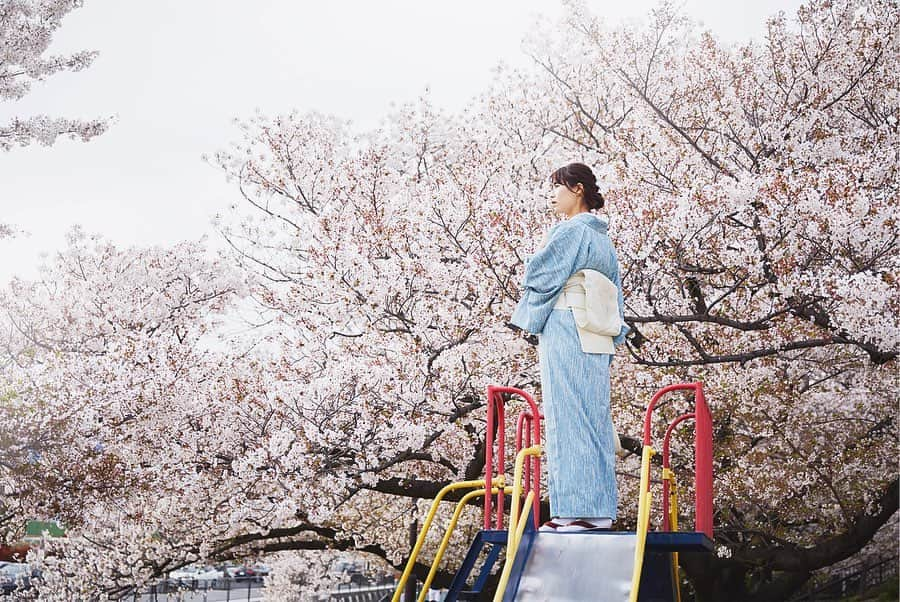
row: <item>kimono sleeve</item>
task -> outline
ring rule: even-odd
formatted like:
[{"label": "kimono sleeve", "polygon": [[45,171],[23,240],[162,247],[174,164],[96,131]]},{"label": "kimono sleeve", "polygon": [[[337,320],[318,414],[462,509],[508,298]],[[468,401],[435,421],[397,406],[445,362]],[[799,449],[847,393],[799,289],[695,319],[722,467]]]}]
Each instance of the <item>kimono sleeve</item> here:
[{"label": "kimono sleeve", "polygon": [[527,263],[523,284],[523,293],[511,319],[512,324],[533,334],[540,333],[566,280],[576,271],[576,267],[586,229],[575,225],[555,229],[545,246],[534,254]]},{"label": "kimono sleeve", "polygon": [[[561,223],[557,223],[552,226],[549,230],[544,233],[536,251],[535,250],[535,254],[545,247],[552,236]],[[530,262],[533,255],[529,255],[524,258],[524,264],[527,266]]]}]

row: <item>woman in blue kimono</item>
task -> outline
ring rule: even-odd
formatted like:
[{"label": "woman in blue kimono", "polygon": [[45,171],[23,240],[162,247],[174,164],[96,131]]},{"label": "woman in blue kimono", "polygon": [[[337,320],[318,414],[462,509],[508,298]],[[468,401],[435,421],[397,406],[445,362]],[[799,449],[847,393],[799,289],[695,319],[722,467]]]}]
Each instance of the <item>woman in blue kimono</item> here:
[{"label": "woman in blue kimono", "polygon": [[[589,166],[573,162],[555,171],[549,179],[556,187],[549,207],[567,218],[552,227],[545,238],[545,244],[526,263],[522,296],[511,319],[513,325],[537,336],[546,441],[551,519],[540,530],[570,531],[610,528],[617,512],[617,492],[615,474],[615,452],[618,441],[611,418],[609,372],[615,345],[622,343],[629,329],[624,320],[620,273],[615,249],[607,233],[608,220],[592,212],[605,204]],[[577,312],[572,293],[580,275],[588,273],[599,276],[608,286],[615,326],[603,336],[584,332],[583,320],[576,320]],[[579,288],[580,298],[584,308],[585,288]]]}]

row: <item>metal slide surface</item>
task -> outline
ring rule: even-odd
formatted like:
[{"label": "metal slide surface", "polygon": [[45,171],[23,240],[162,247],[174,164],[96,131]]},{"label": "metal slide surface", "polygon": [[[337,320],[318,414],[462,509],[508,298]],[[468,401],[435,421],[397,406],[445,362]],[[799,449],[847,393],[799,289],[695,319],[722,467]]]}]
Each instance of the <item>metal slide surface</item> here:
[{"label": "metal slide surface", "polygon": [[522,602],[577,602],[628,602],[632,583],[636,537],[634,533],[598,532],[594,533],[536,533],[518,583],[513,599]]}]

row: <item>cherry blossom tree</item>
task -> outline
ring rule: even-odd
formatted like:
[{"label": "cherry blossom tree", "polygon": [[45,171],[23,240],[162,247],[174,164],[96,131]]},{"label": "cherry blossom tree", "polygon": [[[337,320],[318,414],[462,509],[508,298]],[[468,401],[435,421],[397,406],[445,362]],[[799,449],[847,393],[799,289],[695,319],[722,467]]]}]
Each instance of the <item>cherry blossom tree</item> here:
[{"label": "cherry blossom tree", "polygon": [[[547,173],[567,160],[580,159],[596,166],[605,184],[614,236],[624,268],[628,320],[636,330],[616,371],[617,423],[628,433],[638,433],[641,409],[655,388],[674,380],[702,379],[709,384],[717,426],[717,519],[721,557],[684,560],[700,598],[777,599],[791,593],[815,571],[856,553],[897,510],[895,373],[898,340],[896,159],[897,155],[896,6],[886,2],[849,3],[811,2],[791,22],[782,14],[770,19],[766,39],[729,49],[663,4],[646,28],[609,28],[574,2],[562,31],[536,32],[529,46],[539,70],[498,74],[498,83],[472,110],[455,120],[436,113],[426,101],[395,114],[388,129],[359,142],[342,125],[317,115],[256,118],[244,124],[246,139],[215,159],[238,183],[251,215],[222,229],[243,265],[265,277],[264,303],[297,329],[285,351],[299,364],[316,363],[334,386],[330,416],[369,438],[322,442],[359,470],[357,486],[392,495],[429,498],[449,477],[475,476],[481,467],[480,426],[481,391],[488,381],[538,388],[533,350],[503,328],[518,293],[522,259],[549,220],[539,212]],[[623,500],[635,499],[633,481],[622,480]],[[685,481],[690,455],[677,468]],[[410,443],[397,454],[391,441]]]},{"label": "cherry blossom tree", "polygon": [[[0,297],[4,327],[2,476],[6,503],[15,502],[17,523],[8,525],[12,532],[28,518],[57,518],[66,526],[67,539],[48,543],[46,585],[50,599],[86,599],[104,588],[114,590],[121,583],[128,585],[166,567],[166,562],[189,559],[205,535],[187,536],[193,529],[228,528],[229,521],[216,498],[220,479],[215,457],[239,445],[227,434],[238,421],[249,429],[247,412],[233,394],[240,376],[227,355],[199,342],[215,324],[215,316],[243,292],[244,282],[219,262],[208,259],[202,244],[182,244],[169,249],[122,249],[73,229],[67,250],[47,266],[39,282],[13,280]],[[59,563],[80,563],[82,574]]]},{"label": "cherry blossom tree", "polygon": [[[300,550],[357,550],[402,565],[409,525],[444,484],[483,473],[486,384],[509,384],[540,393],[535,346],[506,325],[520,291],[523,262],[553,219],[544,208],[550,171],[575,159],[593,166],[601,182],[624,275],[626,319],[635,331],[613,365],[614,413],[625,447],[637,453],[642,412],[653,391],[674,381],[704,380],[715,420],[716,555],[681,558],[699,600],[779,600],[798,588],[812,573],[858,553],[897,512],[895,360],[898,352],[897,235],[897,8],[888,1],[862,3],[811,1],[792,18],[774,16],[763,41],[729,48],[663,3],[645,26],[608,26],[576,2],[567,2],[564,22],[535,29],[527,41],[534,70],[497,69],[495,83],[458,116],[441,113],[425,98],[399,108],[380,130],[359,134],[341,120],[315,112],[253,117],[240,123],[242,138],[208,159],[235,183],[237,201],[217,222],[232,251],[228,259],[206,257],[200,243],[165,249],[119,249],[75,231],[69,248],[38,282],[13,281],[0,300],[5,328],[4,412],[15,418],[21,447],[7,452],[2,477],[25,511],[61,517],[70,536],[35,554],[46,568],[45,597],[58,600],[120,593],[190,561]],[[637,499],[634,455],[621,463],[619,524],[633,527]],[[480,517],[474,508],[457,533],[437,582],[446,584]],[[690,481],[690,435],[687,428],[673,443],[679,481]],[[685,407],[677,398],[660,409],[670,419]],[[247,326],[237,331],[225,318],[239,312]],[[286,593],[290,582],[283,574],[276,591]]]},{"label": "cherry blossom tree", "polygon": [[[28,94],[34,82],[42,81],[55,73],[66,70],[77,71],[88,67],[96,56],[96,52],[82,51],[66,56],[45,56],[54,35],[67,13],[83,5],[82,0],[4,0],[0,5],[0,39],[4,40],[0,54],[0,101],[17,101]],[[62,134],[74,139],[79,138],[86,141],[106,130],[107,120],[80,120],[39,115],[22,118],[16,117],[10,122],[0,126],[0,149],[9,150],[15,146],[25,146],[34,142],[50,146]]]},{"label": "cherry blossom tree", "polygon": [[[629,347],[635,369],[652,368],[680,379],[701,378],[712,386],[717,432],[717,520],[730,557],[724,559],[684,558],[684,563],[704,599],[740,592],[749,579],[758,590],[746,599],[779,599],[815,570],[854,554],[897,509],[895,372],[898,346],[897,296],[897,89],[891,73],[896,62],[896,5],[877,2],[858,4],[825,2],[802,6],[792,24],[782,14],[770,20],[765,42],[729,51],[707,34],[694,37],[687,23],[665,7],[655,12],[650,29],[607,36],[596,21],[582,14],[571,22],[597,52],[588,59],[598,72],[575,78],[550,55],[536,56],[574,108],[568,118],[549,127],[615,165],[617,177],[608,192],[620,220],[638,227],[617,239],[625,264],[629,320],[636,330]],[[617,390],[638,395],[637,374],[619,369]]]}]

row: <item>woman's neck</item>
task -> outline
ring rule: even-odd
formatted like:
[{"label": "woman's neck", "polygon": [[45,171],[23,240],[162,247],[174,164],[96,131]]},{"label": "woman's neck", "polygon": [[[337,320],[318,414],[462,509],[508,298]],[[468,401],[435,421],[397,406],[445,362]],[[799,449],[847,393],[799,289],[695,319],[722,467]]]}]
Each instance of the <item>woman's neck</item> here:
[{"label": "woman's neck", "polygon": [[566,214],[567,219],[571,219],[576,216],[585,213],[590,213],[590,209],[584,208],[582,209],[580,208],[575,210],[571,213],[570,214]]}]

